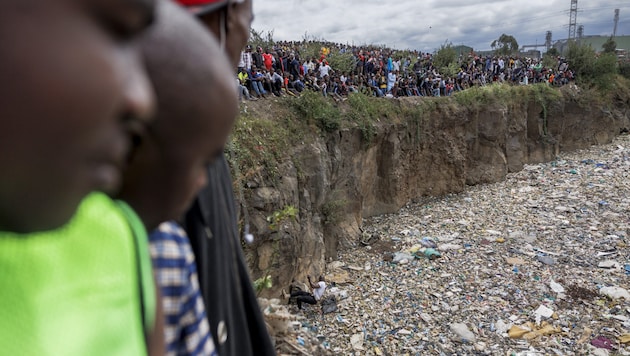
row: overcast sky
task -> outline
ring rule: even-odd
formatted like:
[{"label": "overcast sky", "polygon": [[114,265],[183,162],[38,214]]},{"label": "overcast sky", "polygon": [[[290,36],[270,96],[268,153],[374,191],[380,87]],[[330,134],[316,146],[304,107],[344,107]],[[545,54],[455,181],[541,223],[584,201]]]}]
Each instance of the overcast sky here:
[{"label": "overcast sky", "polygon": [[[551,30],[553,41],[568,38],[570,0],[490,0],[486,1],[470,0],[253,0],[255,19],[252,26],[255,30],[265,33],[272,30],[274,40],[324,39],[329,41],[353,44],[382,44],[398,49],[415,49],[431,53],[447,42],[457,45],[464,44],[479,50],[490,49],[490,43],[504,33],[515,37],[520,46],[544,43],[546,32]],[[578,0],[577,25],[584,25],[584,35],[611,35],[614,27],[614,9],[621,9],[616,35],[630,35],[630,0]]]}]

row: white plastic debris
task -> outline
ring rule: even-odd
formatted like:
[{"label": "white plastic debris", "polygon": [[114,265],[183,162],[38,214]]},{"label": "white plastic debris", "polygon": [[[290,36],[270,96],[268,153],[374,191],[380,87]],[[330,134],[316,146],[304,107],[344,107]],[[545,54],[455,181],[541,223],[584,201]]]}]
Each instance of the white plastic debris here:
[{"label": "white plastic debris", "polygon": [[554,314],[553,310],[543,305],[540,305],[536,311],[534,312],[536,323],[538,326],[541,322],[542,318],[550,318]]},{"label": "white plastic debris", "polygon": [[598,264],[598,267],[608,269],[618,269],[622,267],[622,266],[619,262],[612,260],[605,260],[607,261],[603,261]]},{"label": "white plastic debris", "polygon": [[357,351],[361,351],[365,350],[363,346],[363,335],[362,333],[359,333],[352,335],[350,339],[350,343],[352,347],[352,349]]},{"label": "white plastic debris", "polygon": [[628,301],[630,301],[630,293],[625,289],[620,287],[616,287],[614,286],[612,287],[604,287],[600,289],[600,293],[612,299],[615,299],[624,298]]},{"label": "white plastic debris", "polygon": [[455,335],[454,340],[458,342],[465,343],[475,343],[476,339],[475,335],[469,330],[466,324],[460,323],[453,323],[449,325],[450,329]]},{"label": "white plastic debris", "polygon": [[556,281],[551,280],[549,284],[549,285],[552,290],[553,291],[557,293],[563,293],[565,292],[565,288],[560,284],[555,282]]}]

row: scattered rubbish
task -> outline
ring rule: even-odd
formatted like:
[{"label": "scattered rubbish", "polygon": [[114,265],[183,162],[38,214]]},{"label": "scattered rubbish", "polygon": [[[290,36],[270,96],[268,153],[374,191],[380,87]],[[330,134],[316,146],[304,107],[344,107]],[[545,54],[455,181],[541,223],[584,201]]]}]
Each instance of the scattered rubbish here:
[{"label": "scattered rubbish", "polygon": [[427,248],[436,248],[437,246],[436,242],[429,238],[425,237],[420,242],[421,245]]},{"label": "scattered rubbish", "polygon": [[431,260],[433,260],[441,257],[441,253],[436,250],[432,248],[426,248],[424,252],[425,257],[426,257]]},{"label": "scattered rubbish", "polygon": [[630,293],[625,289],[620,287],[616,287],[612,286],[614,287],[604,287],[600,289],[600,293],[612,299],[626,298],[626,301],[630,301]]},{"label": "scattered rubbish", "polygon": [[337,303],[335,296],[330,296],[323,298],[320,302],[322,309],[323,314],[327,314],[335,312],[338,310]]},{"label": "scattered rubbish", "polygon": [[[336,310],[323,314],[324,305],[306,306],[300,313],[295,306],[283,304],[264,311],[281,355],[513,355],[528,356],[551,355],[630,355],[630,198],[630,135],[617,137],[614,145],[603,145],[560,156],[553,162],[525,165],[521,171],[507,174],[504,182],[465,187],[463,192],[405,205],[396,213],[363,219],[361,236],[356,237],[357,248],[340,249],[336,261],[328,264],[324,273],[329,287],[323,296],[335,296]],[[434,250],[441,255],[439,259],[429,259]],[[304,340],[304,346],[298,342],[298,336]],[[361,241],[371,244],[368,250]]]},{"label": "scattered rubbish", "polygon": [[612,255],[617,254],[617,252],[616,250],[612,250],[610,251],[601,251],[597,253],[597,257],[608,256]]},{"label": "scattered rubbish", "polygon": [[475,335],[469,330],[466,324],[460,323],[453,323],[449,325],[450,329],[455,335],[454,340],[461,343],[475,343],[476,339]]},{"label": "scattered rubbish", "polygon": [[553,291],[557,293],[563,293],[565,292],[565,288],[560,284],[555,282],[556,281],[551,280],[549,284],[549,285],[552,290]]},{"label": "scattered rubbish", "polygon": [[362,351],[364,350],[363,345],[363,334],[359,333],[352,335],[350,339],[350,343],[352,347],[353,350],[358,351]]},{"label": "scattered rubbish", "polygon": [[510,257],[506,257],[506,263],[512,265],[522,265],[526,262],[523,259],[519,258]]},{"label": "scattered rubbish", "polygon": [[509,325],[505,323],[502,319],[498,319],[495,325],[496,331],[497,334],[501,335],[507,332],[510,327]]},{"label": "scattered rubbish", "polygon": [[592,331],[590,328],[586,327],[583,331],[581,337],[578,339],[577,344],[584,344],[591,336]]},{"label": "scattered rubbish", "polygon": [[602,268],[611,269],[619,269],[623,266],[620,263],[613,260],[605,260],[607,261],[603,261],[598,264],[598,267]]},{"label": "scattered rubbish", "polygon": [[[437,249],[441,251],[454,251],[459,250],[463,248],[463,245],[450,243],[446,243],[446,244],[439,245]],[[630,270],[630,265],[628,267]]]},{"label": "scattered rubbish", "polygon": [[611,340],[603,336],[599,336],[590,341],[590,344],[598,348],[602,348],[606,349],[611,350],[614,348],[614,342]]},{"label": "scattered rubbish", "polygon": [[401,263],[401,261],[406,261],[402,263],[402,264],[406,263],[415,258],[412,254],[404,252],[398,252],[394,254],[392,263]]},{"label": "scattered rubbish", "polygon": [[553,265],[556,263],[554,259],[552,257],[541,255],[539,255],[536,257],[538,261],[546,265]]},{"label": "scattered rubbish", "polygon": [[562,332],[562,330],[549,324],[545,322],[541,323],[540,327],[536,327],[535,325],[529,322],[525,325],[513,325],[508,331],[509,338],[518,339],[532,340],[540,336],[544,336],[558,333]]},{"label": "scattered rubbish", "polygon": [[540,305],[536,311],[534,313],[537,325],[540,325],[542,317],[543,318],[550,318],[553,316],[554,312],[553,310],[543,305]]}]

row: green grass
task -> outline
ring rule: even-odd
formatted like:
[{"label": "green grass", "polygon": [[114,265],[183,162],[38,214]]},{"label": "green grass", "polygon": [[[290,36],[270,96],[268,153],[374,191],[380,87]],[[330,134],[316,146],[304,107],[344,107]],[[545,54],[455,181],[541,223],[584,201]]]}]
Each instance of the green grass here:
[{"label": "green grass", "polygon": [[[612,84],[614,91],[601,92],[594,87],[580,89],[580,94],[575,97],[565,98],[562,90],[544,83],[526,86],[499,84],[470,88],[448,97],[423,97],[396,99],[376,98],[368,95],[356,93],[349,95],[347,100],[338,102],[329,97],[324,97],[318,92],[306,91],[298,98],[288,97],[275,100],[264,106],[254,105],[258,111],[242,110],[236,125],[227,152],[233,167],[237,163],[241,178],[264,173],[264,176],[279,177],[278,163],[291,159],[289,155],[293,147],[314,141],[319,137],[346,128],[358,128],[362,134],[364,149],[372,144],[381,125],[398,124],[405,126],[416,144],[421,144],[440,124],[434,117],[449,117],[456,115],[464,119],[483,110],[501,108],[515,112],[532,102],[538,103],[542,108],[542,117],[546,134],[546,120],[550,107],[564,100],[573,100],[577,105],[591,108],[595,105],[612,105],[613,100],[624,101],[630,96],[630,80],[618,75]],[[299,174],[300,162],[293,162]]]}]

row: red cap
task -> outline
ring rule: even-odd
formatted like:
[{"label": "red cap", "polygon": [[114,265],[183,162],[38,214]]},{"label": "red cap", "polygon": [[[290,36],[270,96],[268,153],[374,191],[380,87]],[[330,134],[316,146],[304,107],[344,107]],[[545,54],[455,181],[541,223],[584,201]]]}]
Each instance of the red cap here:
[{"label": "red cap", "polygon": [[179,4],[187,8],[189,12],[195,15],[202,15],[216,10],[228,4],[229,0],[176,0]]}]

